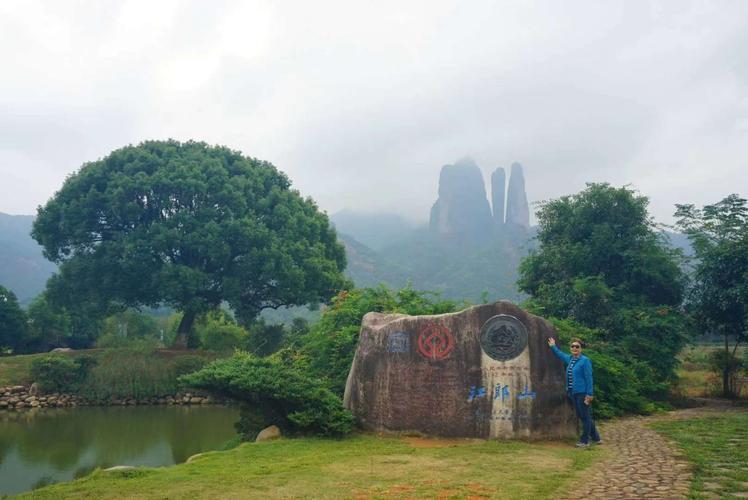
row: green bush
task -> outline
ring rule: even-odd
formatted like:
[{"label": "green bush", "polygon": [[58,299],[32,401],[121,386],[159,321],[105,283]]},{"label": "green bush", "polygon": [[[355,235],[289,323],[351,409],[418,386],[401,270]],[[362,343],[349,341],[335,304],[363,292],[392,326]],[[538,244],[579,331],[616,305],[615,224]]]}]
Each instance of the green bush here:
[{"label": "green bush", "polygon": [[194,355],[184,355],[174,359],[172,364],[174,373],[177,377],[198,371],[207,364],[207,360],[202,357]]},{"label": "green bush", "polygon": [[632,357],[622,358],[615,355],[616,349],[608,342],[604,340],[604,332],[598,329],[589,328],[568,319],[562,320],[549,318],[557,331],[559,339],[559,347],[563,349],[574,336],[580,338],[584,344],[584,354],[592,360],[595,391],[595,417],[600,418],[609,418],[629,413],[642,414],[651,413],[656,408],[645,395],[646,391],[646,384],[642,379],[643,373],[647,371],[648,365]]},{"label": "green bush", "polygon": [[286,331],[283,324],[269,324],[260,318],[253,322],[249,329],[249,335],[244,346],[246,351],[259,356],[267,356],[277,351],[285,341],[286,337]]},{"label": "green bush", "polygon": [[196,334],[203,348],[215,352],[230,352],[240,347],[246,342],[248,335],[247,331],[236,323],[234,319],[229,314],[222,310],[218,310],[210,313],[201,318],[196,325]]},{"label": "green bush", "polygon": [[172,364],[151,354],[144,353],[141,351],[125,349],[113,349],[104,353],[101,357],[98,365],[93,368],[80,386],[80,393],[86,397],[97,400],[103,400],[133,398],[140,399],[173,394],[178,391],[177,377]]},{"label": "green bush", "polygon": [[431,292],[418,291],[409,286],[396,292],[383,286],[374,288],[360,288],[342,292],[334,298],[332,306],[325,311],[321,319],[311,327],[309,333],[298,338],[299,349],[290,354],[297,364],[304,365],[309,371],[310,375],[324,381],[333,392],[339,395],[343,394],[347,377],[354,355],[363,316],[369,312],[402,313],[412,315],[426,315],[453,312],[468,305],[441,299],[439,295]]},{"label": "green bush", "polygon": [[[74,392],[82,380],[81,376],[83,371],[81,366],[74,360],[64,355],[50,354],[34,359],[30,365],[30,374],[33,381],[38,384],[39,388],[44,392]],[[86,367],[90,366],[88,362],[85,362]]]},{"label": "green bush", "polygon": [[180,377],[180,381],[192,387],[208,391],[221,397],[227,397],[241,402],[242,417],[237,429],[247,441],[253,439],[259,430],[268,425],[275,424],[288,434],[313,434],[327,436],[339,436],[347,433],[352,429],[353,418],[350,412],[343,408],[340,398],[328,390],[321,382],[296,368],[285,363],[278,357],[260,358],[247,353],[236,353],[233,357],[212,362],[198,372]]}]

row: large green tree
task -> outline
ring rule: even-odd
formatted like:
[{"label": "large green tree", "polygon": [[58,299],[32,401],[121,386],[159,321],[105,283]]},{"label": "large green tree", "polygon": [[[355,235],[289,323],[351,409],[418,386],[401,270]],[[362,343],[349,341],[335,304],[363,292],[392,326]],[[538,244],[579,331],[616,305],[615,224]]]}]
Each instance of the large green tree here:
[{"label": "large green tree", "polygon": [[291,188],[289,179],[271,164],[248,157],[224,147],[214,147],[196,142],[169,141],[150,141],[116,150],[101,160],[88,163],[67,179],[62,187],[46,205],[40,208],[31,234],[43,246],[46,257],[60,264],[59,273],[50,281],[51,297],[66,297],[102,308],[170,305],[184,313],[178,329],[176,346],[187,346],[191,339],[193,322],[198,315],[227,302],[241,319],[251,320],[263,309],[327,300],[344,284],[345,253],[326,217],[312,201]]},{"label": "large green tree", "polygon": [[625,187],[618,188],[605,184],[589,184],[582,192],[543,203],[538,212],[539,229],[537,237],[540,246],[520,264],[519,288],[531,296],[530,303],[533,309],[544,315],[571,320],[600,332],[599,344],[606,353],[624,361],[643,383],[642,393],[648,397],[665,397],[669,382],[674,378],[677,361],[675,355],[686,340],[686,322],[679,309],[683,297],[684,279],[678,252],[670,248],[648,213],[648,199]]},{"label": "large green tree", "polygon": [[[723,380],[723,395],[732,397],[735,389],[730,385],[732,367],[737,365],[730,361],[736,357],[735,351],[740,343],[748,340],[748,202],[735,193],[718,202],[699,209],[692,205],[677,205],[677,225],[685,231],[692,243],[696,259],[693,264],[692,286],[688,295],[688,304],[702,328],[708,332],[722,334],[724,341],[724,350],[722,362]],[[730,346],[731,339],[735,342]]]},{"label": "large green tree", "polygon": [[25,313],[20,307],[17,298],[13,292],[0,285],[0,355],[8,351],[15,352],[24,344],[27,331],[27,322]]}]

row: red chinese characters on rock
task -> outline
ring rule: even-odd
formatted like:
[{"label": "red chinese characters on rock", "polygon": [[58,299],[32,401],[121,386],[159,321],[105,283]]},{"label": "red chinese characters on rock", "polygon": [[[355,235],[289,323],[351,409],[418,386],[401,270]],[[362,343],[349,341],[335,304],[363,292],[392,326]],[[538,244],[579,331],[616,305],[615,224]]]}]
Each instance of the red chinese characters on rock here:
[{"label": "red chinese characters on rock", "polygon": [[434,360],[439,360],[447,358],[454,348],[455,342],[452,332],[444,326],[433,323],[428,323],[420,332],[417,339],[418,351],[425,357]]}]

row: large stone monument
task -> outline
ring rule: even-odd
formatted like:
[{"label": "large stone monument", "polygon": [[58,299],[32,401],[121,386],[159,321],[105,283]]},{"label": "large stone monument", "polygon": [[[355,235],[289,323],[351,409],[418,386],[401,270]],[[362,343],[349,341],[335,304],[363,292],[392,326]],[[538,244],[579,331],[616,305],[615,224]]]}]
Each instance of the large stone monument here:
[{"label": "large stone monument", "polygon": [[346,386],[344,402],[365,429],[380,431],[415,431],[434,436],[523,439],[570,437],[576,435],[576,421],[571,406],[566,402],[563,365],[552,353],[547,345],[547,338],[556,336],[554,329],[546,320],[528,313],[505,300],[496,303],[478,306],[456,313],[417,317],[398,314],[369,313],[363,318],[359,341]]}]

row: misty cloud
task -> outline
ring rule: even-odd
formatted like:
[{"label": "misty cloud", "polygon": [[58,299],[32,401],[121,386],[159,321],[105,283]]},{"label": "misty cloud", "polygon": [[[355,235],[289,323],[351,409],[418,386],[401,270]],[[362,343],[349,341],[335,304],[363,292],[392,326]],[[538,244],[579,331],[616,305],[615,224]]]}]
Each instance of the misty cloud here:
[{"label": "misty cloud", "polygon": [[435,199],[440,167],[468,154],[482,167],[486,180],[494,169],[518,161],[524,165],[530,202],[577,192],[590,180],[632,185],[651,198],[655,218],[668,222],[676,202],[709,203],[748,186],[748,34],[748,4],[737,2],[546,2],[539,5],[522,2],[416,2],[402,3],[325,2],[127,2],[60,4],[53,2],[3,2],[0,6],[0,55],[4,63],[0,96],[0,212],[29,213],[51,196],[68,173],[122,145],[152,138],[198,139],[225,145],[273,163],[288,174],[300,191],[315,198],[323,209],[396,212],[424,222]]}]

